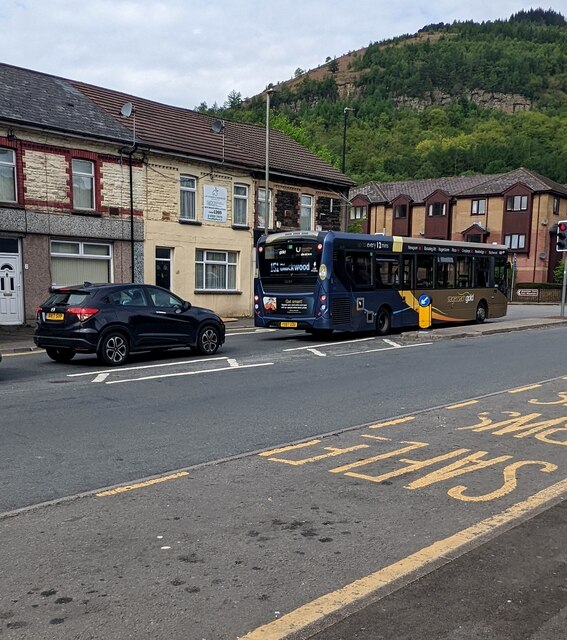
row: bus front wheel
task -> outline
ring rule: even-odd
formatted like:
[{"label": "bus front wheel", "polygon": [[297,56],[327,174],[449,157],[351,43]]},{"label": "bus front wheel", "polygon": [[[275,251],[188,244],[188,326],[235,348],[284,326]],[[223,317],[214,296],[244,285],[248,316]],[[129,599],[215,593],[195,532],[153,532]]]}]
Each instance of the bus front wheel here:
[{"label": "bus front wheel", "polygon": [[485,303],[483,302],[482,302],[478,304],[476,311],[476,322],[479,324],[484,323],[487,317],[487,308]]},{"label": "bus front wheel", "polygon": [[381,307],[377,313],[376,320],[376,333],[379,335],[389,335],[391,328],[391,316],[390,312],[387,308]]}]

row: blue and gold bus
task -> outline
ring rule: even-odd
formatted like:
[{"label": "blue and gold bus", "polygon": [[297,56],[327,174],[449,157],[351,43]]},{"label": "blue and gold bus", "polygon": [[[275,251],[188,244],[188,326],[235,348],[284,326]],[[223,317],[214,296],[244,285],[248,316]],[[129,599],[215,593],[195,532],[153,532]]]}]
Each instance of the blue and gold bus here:
[{"label": "blue and gold bus", "polygon": [[394,329],[419,326],[420,299],[430,301],[432,325],[446,323],[482,322],[486,319],[505,316],[507,311],[508,251],[503,245],[392,236],[316,231],[291,231],[261,236],[257,244],[254,290],[254,320],[257,327],[303,330],[323,337],[335,331],[357,332],[368,331],[384,336]]}]

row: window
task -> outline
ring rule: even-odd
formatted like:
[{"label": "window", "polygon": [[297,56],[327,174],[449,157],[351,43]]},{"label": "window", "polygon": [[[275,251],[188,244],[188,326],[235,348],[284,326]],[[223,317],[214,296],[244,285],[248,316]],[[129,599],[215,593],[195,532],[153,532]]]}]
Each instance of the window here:
[{"label": "window", "polygon": [[473,233],[469,233],[465,238],[465,241],[468,242],[482,243],[482,235],[478,233],[477,234]]},{"label": "window", "polygon": [[506,211],[526,211],[528,199],[527,195],[519,195],[507,197],[506,202]]},{"label": "window", "polygon": [[[258,207],[257,214],[257,223],[259,228],[266,228],[266,220],[265,216],[266,210],[265,194],[266,192],[265,188],[259,188],[257,192]],[[272,200],[272,191],[270,188],[268,199],[269,208],[268,223],[267,225],[269,229],[273,209],[272,208],[273,203]]]},{"label": "window", "polygon": [[95,206],[94,189],[94,162],[88,160],[78,159],[72,159],[73,208],[83,210],[94,210]]},{"label": "window", "polygon": [[304,194],[301,197],[300,220],[300,230],[310,230],[312,226],[313,196]]},{"label": "window", "polygon": [[247,226],[248,195],[248,186],[244,185],[234,185],[233,210],[233,224],[236,225]]},{"label": "window", "polygon": [[148,285],[147,290],[152,304],[157,307],[175,309],[182,309],[184,306],[184,301],[170,292],[166,292]]},{"label": "window", "polygon": [[446,203],[440,202],[436,202],[429,205],[428,212],[428,216],[444,216],[446,212]]},{"label": "window", "polygon": [[554,197],[553,200],[553,215],[559,215],[560,207],[560,201],[558,197]]},{"label": "window", "polygon": [[236,291],[237,257],[237,252],[197,249],[196,255],[195,288],[198,290],[209,290]]},{"label": "window", "polygon": [[350,212],[350,219],[353,220],[358,220],[365,219],[366,217],[366,207],[362,206],[359,206],[355,207],[351,207]]},{"label": "window", "polygon": [[436,288],[454,288],[455,284],[455,262],[453,257],[447,256],[438,256],[436,259]]},{"label": "window", "polygon": [[155,284],[169,290],[171,286],[171,268],[172,260],[171,256],[172,250],[169,248],[156,247],[155,252]]},{"label": "window", "polygon": [[51,241],[51,262],[52,282],[53,286],[64,285],[72,285],[86,281],[98,283],[111,282],[111,261],[112,253],[110,244],[67,241]]},{"label": "window", "polygon": [[407,211],[408,205],[406,204],[399,204],[394,207],[394,217],[397,219],[403,219],[407,218]]},{"label": "window", "polygon": [[0,148],[0,201],[5,202],[16,202],[16,159],[14,150],[8,149]]},{"label": "window", "polygon": [[433,285],[433,256],[417,255],[416,276],[416,284],[417,288],[431,288]]},{"label": "window", "polygon": [[110,304],[129,306],[135,306],[137,307],[148,306],[142,288],[138,286],[134,286],[126,289],[122,289],[110,294],[109,298]]},{"label": "window", "polygon": [[474,199],[471,203],[471,215],[484,215],[486,212],[486,199]]},{"label": "window", "polygon": [[180,219],[183,220],[196,221],[196,178],[186,175],[180,175]]},{"label": "window", "polygon": [[525,244],[526,238],[525,234],[512,234],[504,236],[504,244],[510,249],[515,249],[519,250],[521,249],[525,249]]},{"label": "window", "polygon": [[460,288],[467,288],[472,286],[472,269],[473,261],[471,256],[456,257],[456,266],[457,286]]}]

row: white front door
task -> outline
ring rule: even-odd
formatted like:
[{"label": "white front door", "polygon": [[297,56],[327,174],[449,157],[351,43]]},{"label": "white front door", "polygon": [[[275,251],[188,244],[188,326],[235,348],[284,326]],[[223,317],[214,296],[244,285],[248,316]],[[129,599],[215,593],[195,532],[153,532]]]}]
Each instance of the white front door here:
[{"label": "white front door", "polygon": [[23,323],[23,306],[21,272],[19,265],[19,256],[11,254],[0,254],[0,325],[14,325]]}]

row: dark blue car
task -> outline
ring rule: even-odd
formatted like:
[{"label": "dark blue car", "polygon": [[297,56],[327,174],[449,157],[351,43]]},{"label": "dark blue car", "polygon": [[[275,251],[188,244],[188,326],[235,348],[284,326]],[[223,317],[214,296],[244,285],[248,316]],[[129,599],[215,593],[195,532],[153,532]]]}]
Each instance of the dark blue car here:
[{"label": "dark blue car", "polygon": [[37,310],[37,328],[33,339],[37,346],[45,349],[49,357],[58,362],[68,362],[78,353],[96,353],[102,363],[113,366],[124,364],[131,352],[156,351],[187,347],[203,355],[214,355],[225,340],[225,326],[223,321],[214,311],[194,306],[165,289],[153,285],[137,284],[93,284],[86,282],[82,285],[52,289],[49,297]]}]

